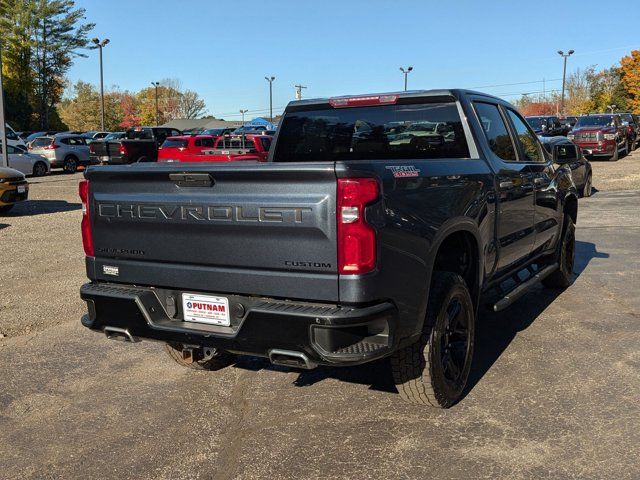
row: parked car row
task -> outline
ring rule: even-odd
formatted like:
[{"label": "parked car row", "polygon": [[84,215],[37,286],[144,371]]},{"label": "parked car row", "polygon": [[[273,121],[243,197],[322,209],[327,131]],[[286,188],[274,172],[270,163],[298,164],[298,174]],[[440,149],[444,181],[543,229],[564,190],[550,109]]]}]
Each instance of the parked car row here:
[{"label": "parked car row", "polygon": [[591,114],[578,117],[568,117],[563,120],[556,116],[530,116],[525,118],[539,137],[548,137],[565,136],[581,148],[584,154],[594,158],[603,157],[614,161],[636,149],[640,140],[640,117],[630,113],[612,113],[608,114]]}]

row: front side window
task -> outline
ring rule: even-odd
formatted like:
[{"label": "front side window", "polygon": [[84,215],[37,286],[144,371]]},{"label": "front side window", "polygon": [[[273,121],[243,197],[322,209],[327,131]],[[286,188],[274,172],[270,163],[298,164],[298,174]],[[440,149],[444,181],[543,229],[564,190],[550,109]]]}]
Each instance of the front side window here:
[{"label": "front side window", "polygon": [[516,161],[517,159],[515,148],[503,119],[498,109],[497,105],[478,102],[476,102],[475,107],[490,147],[494,154],[500,158],[507,161]]},{"label": "front side window", "polygon": [[517,138],[522,148],[525,157],[524,161],[537,162],[542,162],[544,159],[536,136],[519,116],[515,112],[510,109],[507,109],[508,114],[513,124]]},{"label": "front side window", "polygon": [[287,113],[282,121],[273,159],[276,162],[310,162],[325,161],[469,158],[469,150],[456,104],[452,102],[437,102],[334,108],[324,105],[311,109]]}]

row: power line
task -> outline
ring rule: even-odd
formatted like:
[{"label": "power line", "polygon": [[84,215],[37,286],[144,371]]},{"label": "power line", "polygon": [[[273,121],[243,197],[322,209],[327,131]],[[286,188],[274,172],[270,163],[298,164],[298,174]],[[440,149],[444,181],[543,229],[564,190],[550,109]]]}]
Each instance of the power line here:
[{"label": "power line", "polygon": [[484,85],[482,86],[470,87],[471,89],[480,88],[489,88],[507,86],[511,86],[531,84],[551,82],[554,81],[561,81],[562,79],[560,78],[558,79],[544,79],[535,81],[523,82],[504,84]]}]

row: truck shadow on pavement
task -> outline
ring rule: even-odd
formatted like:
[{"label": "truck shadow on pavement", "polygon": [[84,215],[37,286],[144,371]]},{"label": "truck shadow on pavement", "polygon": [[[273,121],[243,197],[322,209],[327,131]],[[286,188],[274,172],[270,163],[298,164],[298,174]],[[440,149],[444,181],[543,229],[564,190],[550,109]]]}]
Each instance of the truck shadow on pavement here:
[{"label": "truck shadow on pavement", "polygon": [[62,200],[29,200],[25,202],[17,204],[10,212],[6,214],[6,217],[15,217],[32,216],[70,211],[79,210],[82,208],[81,203],[72,203]]},{"label": "truck shadow on pavement", "polygon": [[[507,348],[520,331],[527,329],[543,311],[561,294],[562,290],[549,289],[539,286],[522,298],[512,307],[497,313],[481,307],[476,329],[474,360],[463,398],[473,389]],[[333,367],[319,367],[313,370],[302,370],[294,382],[295,387],[308,387],[327,379],[333,379],[356,384],[368,385],[370,389],[391,393],[397,393],[391,375],[390,367],[387,358],[364,365],[345,368]],[[590,242],[576,241],[576,258],[574,271],[576,278],[584,271],[593,258],[608,258],[610,254],[597,251],[596,245]],[[290,371],[285,367],[275,367],[265,359],[245,358],[238,361],[236,367],[252,370],[269,369],[273,370]]]}]

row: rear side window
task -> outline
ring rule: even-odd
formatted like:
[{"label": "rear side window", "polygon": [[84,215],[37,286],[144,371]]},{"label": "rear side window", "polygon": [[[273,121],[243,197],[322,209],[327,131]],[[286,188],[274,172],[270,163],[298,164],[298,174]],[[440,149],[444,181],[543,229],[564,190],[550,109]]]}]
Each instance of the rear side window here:
[{"label": "rear side window", "polygon": [[82,146],[86,145],[86,144],[83,138],[79,137],[69,137],[65,143],[67,143],[74,146]]},{"label": "rear side window", "polygon": [[506,126],[497,106],[493,104],[475,102],[475,108],[481,123],[490,147],[494,154],[500,158],[507,161],[516,161],[517,159],[515,148]]},{"label": "rear side window", "polygon": [[52,139],[48,137],[42,137],[35,139],[32,143],[33,148],[37,147],[41,147],[49,145],[52,143]]},{"label": "rear side window", "polygon": [[511,109],[507,109],[508,114],[513,124],[516,134],[525,156],[525,161],[536,162],[542,162],[544,159],[536,136],[519,116],[513,111]]},{"label": "rear side window", "polygon": [[186,148],[187,146],[187,142],[186,140],[178,139],[167,139],[162,143],[161,148]]},{"label": "rear side window", "polygon": [[275,146],[274,162],[303,162],[326,161],[424,159],[449,158],[469,158],[469,151],[457,107],[454,102],[438,103],[422,103],[391,105],[382,105],[336,109],[328,107],[315,110],[287,113],[282,121],[278,141]]},{"label": "rear side window", "polygon": [[196,146],[213,148],[214,144],[214,143],[213,139],[209,138],[200,138],[195,140],[194,145]]}]

